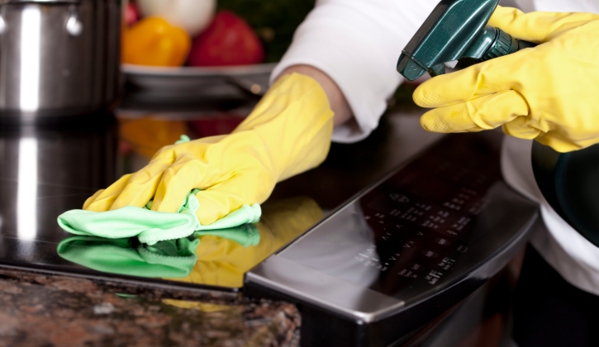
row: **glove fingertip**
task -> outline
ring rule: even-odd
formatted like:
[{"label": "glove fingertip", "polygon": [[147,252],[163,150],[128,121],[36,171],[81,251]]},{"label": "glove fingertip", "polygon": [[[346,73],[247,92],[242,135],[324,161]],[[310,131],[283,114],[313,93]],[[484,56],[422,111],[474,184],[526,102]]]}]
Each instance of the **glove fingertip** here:
[{"label": "glove fingertip", "polygon": [[204,209],[199,209],[197,214],[200,224],[204,226],[209,225],[215,222],[223,216],[219,217],[218,213],[210,212],[209,212]]},{"label": "glove fingertip", "polygon": [[151,193],[145,190],[141,190],[127,189],[122,192],[114,201],[110,207],[110,210],[114,210],[119,209],[123,207],[128,206],[144,207],[151,198]]},{"label": "glove fingertip", "polygon": [[172,203],[168,200],[154,198],[151,208],[152,211],[167,212],[172,213],[176,212],[180,209],[183,204],[185,200],[185,197],[181,197],[183,198],[176,200],[180,202],[178,203]]},{"label": "glove fingertip", "polygon": [[425,82],[417,87],[414,91],[412,96],[413,100],[417,105],[421,107],[426,108],[434,107],[435,103],[431,102],[430,93],[431,88],[427,88],[427,82]]},{"label": "glove fingertip", "polygon": [[[423,108],[434,108],[452,104],[461,101],[467,96],[471,95],[471,91],[467,88],[456,88],[455,85],[462,85],[459,81],[463,80],[466,76],[470,81],[471,79],[468,74],[460,73],[453,73],[452,75],[436,76],[435,78],[428,80],[417,87],[413,93],[412,97],[414,102],[419,106]],[[448,86],[455,86],[449,90]]]},{"label": "glove fingertip", "polygon": [[86,210],[89,209],[96,200],[100,194],[105,191],[105,189],[101,189],[97,191],[93,194],[93,195],[87,198],[84,203],[82,209]]},{"label": "glove fingertip", "polygon": [[510,7],[497,6],[494,12],[489,20],[488,25],[495,27],[503,27],[509,25],[513,20],[519,16],[524,14],[524,12],[516,8]]},{"label": "glove fingertip", "polygon": [[181,186],[175,182],[171,181],[169,186],[163,182],[159,186],[155,193],[151,209],[154,211],[167,212],[177,212],[182,207],[186,200],[187,196],[192,189],[185,186]]},{"label": "glove fingertip", "polygon": [[451,129],[446,122],[445,122],[433,112],[429,111],[423,115],[420,119],[420,123],[423,129],[430,132],[444,133],[451,132]]},{"label": "glove fingertip", "polygon": [[199,203],[199,207],[197,211],[197,215],[201,225],[209,225],[226,216],[230,213],[240,208],[243,204],[238,201],[233,201],[236,199],[230,199],[221,192],[215,192],[207,190],[205,191],[201,191],[196,194]]}]

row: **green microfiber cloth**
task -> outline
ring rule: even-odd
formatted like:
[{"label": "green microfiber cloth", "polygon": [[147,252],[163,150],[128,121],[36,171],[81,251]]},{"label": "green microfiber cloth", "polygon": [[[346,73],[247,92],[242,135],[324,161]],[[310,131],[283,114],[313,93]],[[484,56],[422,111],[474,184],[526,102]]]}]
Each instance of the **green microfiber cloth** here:
[{"label": "green microfiber cloth", "polygon": [[244,224],[236,227],[217,230],[195,232],[193,237],[181,238],[174,240],[159,241],[153,245],[141,243],[134,238],[107,238],[92,236],[73,236],[65,239],[58,244],[57,251],[62,258],[95,270],[112,273],[145,277],[177,278],[188,276],[197,260],[196,250],[200,242],[198,236],[207,235],[213,235],[232,240],[244,246],[257,245],[261,239],[255,224]]},{"label": "green microfiber cloth", "polygon": [[65,239],[58,244],[57,251],[62,258],[98,271],[128,275],[147,277],[161,277],[174,278],[188,276],[197,260],[195,251],[200,241],[196,238],[192,239],[184,238],[157,242],[154,246],[138,243],[136,246],[133,238],[124,238],[110,239],[92,236],[74,236]]},{"label": "green microfiber cloth", "polygon": [[[143,208],[128,206],[115,210],[100,212],[81,210],[70,210],[58,216],[58,223],[65,231],[77,235],[94,236],[113,239],[126,238],[137,236],[141,243],[153,245],[160,241],[177,239],[189,236],[197,232],[203,232],[209,234],[217,235],[221,229],[227,229],[249,223],[255,223],[259,221],[261,214],[260,204],[246,205],[209,225],[200,225],[196,212],[200,205],[195,195],[199,190],[194,189],[186,198],[181,207],[177,213],[170,213],[151,211],[151,201]],[[254,244],[255,240],[249,243]]]}]

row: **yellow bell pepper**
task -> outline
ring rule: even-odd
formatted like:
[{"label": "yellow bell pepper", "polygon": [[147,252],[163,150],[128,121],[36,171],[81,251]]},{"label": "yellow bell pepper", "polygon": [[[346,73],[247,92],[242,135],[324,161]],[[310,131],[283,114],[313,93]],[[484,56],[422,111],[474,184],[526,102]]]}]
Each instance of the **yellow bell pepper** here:
[{"label": "yellow bell pepper", "polygon": [[185,61],[191,45],[191,38],[183,29],[173,26],[163,19],[159,17],[148,17],[141,20],[131,27],[124,29],[123,34],[122,57],[123,63],[142,65],[159,66],[181,66]]}]

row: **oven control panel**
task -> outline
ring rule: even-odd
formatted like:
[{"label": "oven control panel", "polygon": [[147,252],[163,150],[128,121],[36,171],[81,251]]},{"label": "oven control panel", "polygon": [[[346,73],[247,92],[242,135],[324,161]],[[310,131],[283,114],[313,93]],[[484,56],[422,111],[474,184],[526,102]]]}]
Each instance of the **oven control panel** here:
[{"label": "oven control panel", "polygon": [[408,311],[432,298],[441,298],[443,305],[454,304],[500,270],[525,243],[527,234],[537,217],[537,206],[508,187],[502,179],[499,158],[501,134],[489,133],[448,135],[368,189],[362,192],[292,243],[246,274],[245,292],[249,295],[262,295],[266,293],[281,293],[283,298],[296,300],[342,316],[367,323],[379,321]]},{"label": "oven control panel", "polygon": [[499,162],[496,158],[496,149],[489,145],[478,144],[466,157],[453,152],[451,146],[436,146],[427,156],[421,157],[390,177],[358,200],[363,219],[372,233],[373,242],[353,256],[359,265],[379,270],[378,278],[371,284],[370,288],[389,295],[408,291],[414,293],[426,290],[426,286],[438,285],[454,271],[462,257],[472,248],[476,248],[474,231],[480,234],[483,230],[477,230],[478,217],[489,202],[488,191],[501,181]]}]

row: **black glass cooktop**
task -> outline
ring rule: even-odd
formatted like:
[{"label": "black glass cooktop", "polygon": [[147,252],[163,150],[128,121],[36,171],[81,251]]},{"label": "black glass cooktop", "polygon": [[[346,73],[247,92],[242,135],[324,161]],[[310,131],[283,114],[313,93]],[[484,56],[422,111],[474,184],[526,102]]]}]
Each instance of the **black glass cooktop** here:
[{"label": "black glass cooktop", "polygon": [[[88,277],[103,280],[193,292],[206,290],[237,291],[242,287],[246,296],[280,298],[300,304],[306,320],[302,327],[302,341],[344,341],[345,345],[358,345],[371,338],[374,345],[390,343],[459,302],[501,268],[525,242],[528,231],[536,216],[536,206],[512,191],[500,178],[499,156],[502,133],[494,132],[442,136],[424,132],[419,125],[419,110],[386,115],[372,136],[356,144],[333,144],[326,161],[317,168],[279,183],[263,207],[262,219],[256,225],[261,237],[259,245],[247,247],[213,236],[201,236],[196,252],[198,259],[188,275],[177,278],[163,278],[94,269],[58,256],[57,245],[70,236],[57,225],[56,218],[65,211],[80,208],[87,197],[112,183],[121,175],[141,168],[160,147],[173,143],[183,134],[196,138],[229,132],[244,118],[248,107],[169,114],[124,111],[117,114],[97,114],[58,124],[1,126],[0,132],[0,266]],[[78,242],[79,251],[94,245]],[[212,249],[232,250],[216,256]],[[124,243],[134,248],[136,243]]]},{"label": "black glass cooktop", "polygon": [[[414,132],[419,127],[417,117],[385,118],[372,136],[358,144],[348,145],[334,144],[326,161],[318,168],[280,183],[263,207],[263,219],[257,226],[263,239],[258,247],[240,249],[237,256],[253,260],[237,267],[236,273],[206,274],[211,265],[199,262],[190,275],[184,278],[168,279],[130,276],[119,273],[98,271],[62,258],[57,253],[57,245],[70,235],[61,229],[56,222],[57,216],[68,210],[81,208],[84,200],[98,190],[107,186],[123,174],[142,168],[156,150],[175,141],[183,133],[195,138],[229,132],[242,120],[248,106],[234,109],[214,107],[196,112],[164,113],[151,113],[124,111],[117,114],[96,114],[60,122],[35,125],[2,124],[0,128],[0,260],[0,266],[115,280],[181,288],[188,290],[203,289],[236,290],[242,286],[243,273],[318,222],[359,191],[386,174],[400,163],[437,139],[439,135]],[[240,264],[233,259],[229,264]]]}]

